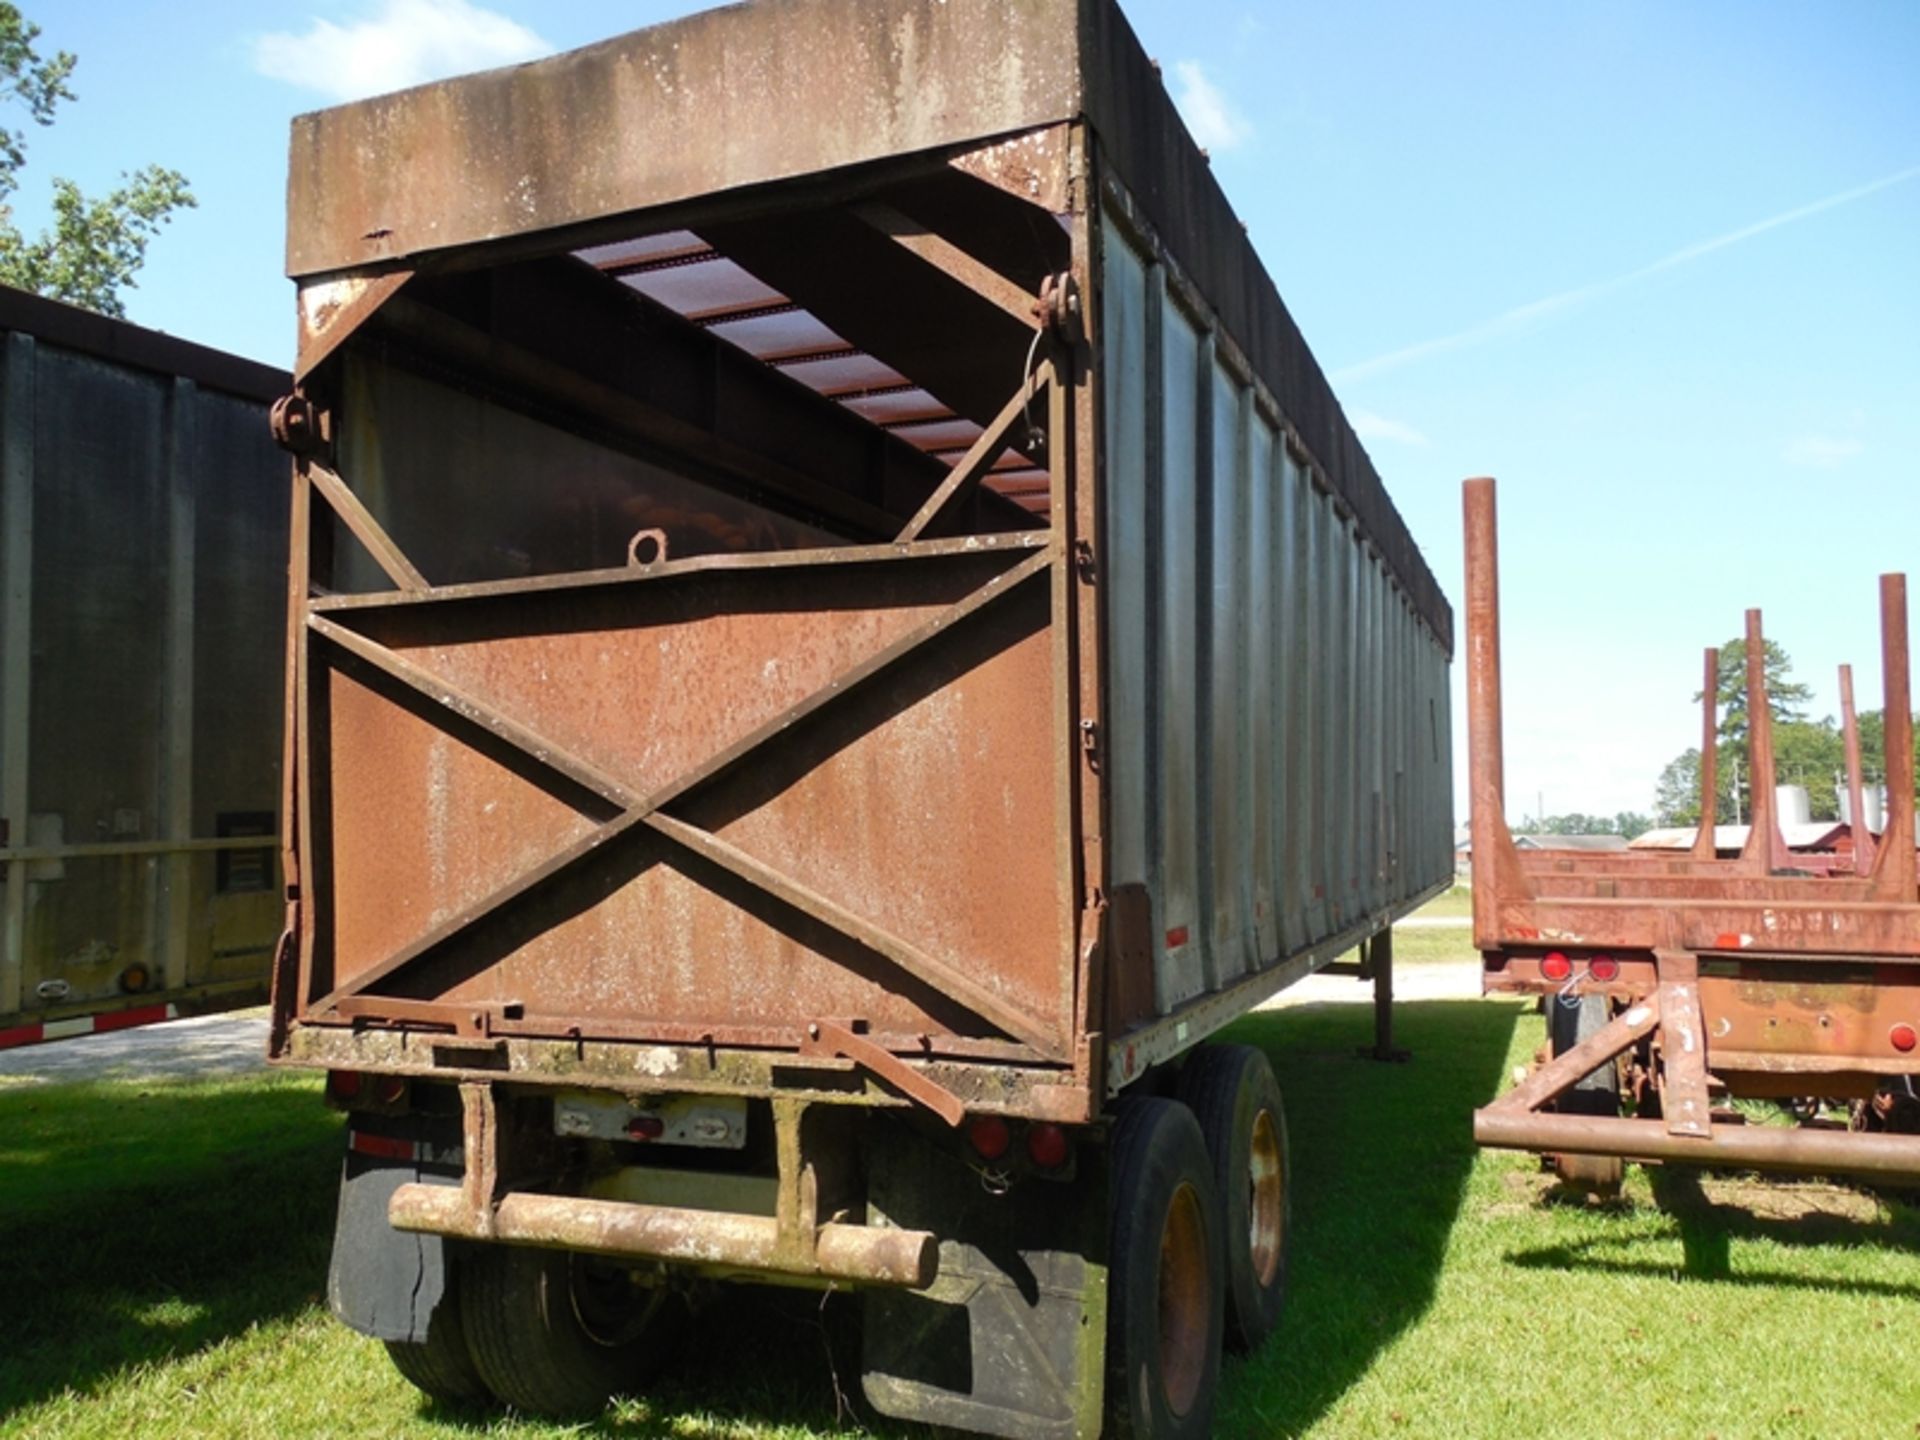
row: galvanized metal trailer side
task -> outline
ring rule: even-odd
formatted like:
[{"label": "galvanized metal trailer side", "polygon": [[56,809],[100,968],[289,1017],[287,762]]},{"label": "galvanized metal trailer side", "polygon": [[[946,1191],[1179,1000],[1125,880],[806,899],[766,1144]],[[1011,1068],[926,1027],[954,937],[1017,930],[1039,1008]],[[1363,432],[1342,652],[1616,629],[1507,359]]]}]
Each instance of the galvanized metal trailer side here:
[{"label": "galvanized metal trailer side", "polygon": [[30,1043],[264,1001],[283,910],[274,864],[280,745],[285,466],[266,429],[268,408],[290,379],[274,369],[12,289],[0,288],[0,729],[0,1047]]},{"label": "galvanized metal trailer side", "polygon": [[[1585,1009],[1586,1021],[1561,1027],[1553,1059],[1474,1117],[1480,1144],[1552,1153],[1569,1179],[1617,1184],[1624,1159],[1735,1165],[1765,1170],[1920,1177],[1920,1136],[1883,1125],[1870,1102],[1891,1083],[1904,1092],[1920,1068],[1920,885],[1915,847],[1913,721],[1905,576],[1880,577],[1888,822],[1880,841],[1856,847],[1849,872],[1789,854],[1778,825],[1761,614],[1746,614],[1747,710],[1751,723],[1753,821],[1743,854],[1720,860],[1714,847],[1719,656],[1707,651],[1703,695],[1700,835],[1691,854],[1625,853],[1596,857],[1519,854],[1505,824],[1497,534],[1493,481],[1481,479],[1465,486],[1475,934],[1488,992],[1540,995],[1555,1014]],[[1717,1106],[1726,1097],[1858,1100],[1860,1129],[1750,1125]],[[1848,671],[1843,668],[1851,791],[1861,793],[1861,760]]]},{"label": "galvanized metal trailer side", "polygon": [[[1266,1073],[1226,1050],[1168,1065],[1271,993],[1363,941],[1386,963],[1390,922],[1451,879],[1445,696],[1451,613],[1119,11],[1102,0],[971,6],[793,0],[712,12],[532,65],[383,97],[295,122],[288,267],[301,284],[299,388],[276,415],[295,462],[286,867],[295,925],[277,977],[275,1058],[330,1069],[355,1122],[335,1258],[335,1306],[431,1390],[482,1389],[536,1407],[568,1387],[509,1358],[542,1349],[498,1317],[552,1275],[498,1255],[600,1254],[635,1272],[859,1286],[868,1290],[868,1397],[882,1411],[1001,1434],[1096,1434],[1107,1367],[1132,1344],[1141,1292],[1105,1212],[1129,1204],[1129,1156],[1211,1138],[1188,1110]],[[1257,1304],[1275,1304],[1284,1129],[1262,1097],[1226,1185],[1241,1211],[1156,1210],[1201,1264],[1233,1240],[1263,1267]],[[1133,1414],[1131,1382],[1106,1407],[1134,1434],[1204,1428],[1207,1407],[1183,1380]],[[1202,1284],[1182,1376],[1210,1375],[1224,1304]],[[934,1330],[967,1316],[971,1370],[939,1366]],[[433,1236],[483,1242],[462,1280]],[[1020,1246],[1045,1285],[1008,1270],[994,1234]]]}]

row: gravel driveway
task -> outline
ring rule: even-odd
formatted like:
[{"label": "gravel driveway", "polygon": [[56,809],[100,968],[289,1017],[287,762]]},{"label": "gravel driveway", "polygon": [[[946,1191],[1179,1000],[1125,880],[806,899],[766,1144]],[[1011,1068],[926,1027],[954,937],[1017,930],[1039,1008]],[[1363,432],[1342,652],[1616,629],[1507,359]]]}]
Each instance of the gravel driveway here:
[{"label": "gravel driveway", "polygon": [[73,1082],[104,1079],[195,1078],[245,1074],[264,1068],[269,1019],[263,1006],[242,1012],[190,1018],[0,1051],[0,1085]]}]

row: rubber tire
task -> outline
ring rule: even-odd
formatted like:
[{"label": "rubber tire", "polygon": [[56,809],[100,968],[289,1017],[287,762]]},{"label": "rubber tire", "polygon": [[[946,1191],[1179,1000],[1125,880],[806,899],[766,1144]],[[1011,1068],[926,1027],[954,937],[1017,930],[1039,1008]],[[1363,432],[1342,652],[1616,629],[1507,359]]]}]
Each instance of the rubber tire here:
[{"label": "rubber tire", "polygon": [[460,1273],[468,1255],[465,1249],[448,1240],[443,1258],[444,1290],[429,1318],[427,1339],[417,1342],[387,1340],[383,1342],[393,1365],[403,1378],[433,1401],[454,1406],[471,1406],[489,1403],[494,1398],[476,1368],[467,1341],[460,1311]]},{"label": "rubber tire", "polygon": [[[1602,1029],[1610,1020],[1608,999],[1601,995],[1580,996],[1578,1005],[1568,1006],[1558,995],[1548,999],[1547,1021],[1552,1055],[1557,1058]],[[1617,1066],[1609,1061],[1587,1075],[1556,1101],[1556,1111],[1566,1114],[1617,1116],[1620,1112],[1620,1086]]]},{"label": "rubber tire", "polygon": [[[1547,1021],[1552,1054],[1557,1058],[1599,1031],[1611,1018],[1609,1001],[1602,995],[1580,996],[1578,1005],[1566,1005],[1559,995],[1547,999]],[[1608,1062],[1585,1076],[1554,1103],[1557,1113],[1612,1117],[1621,1114],[1621,1091],[1618,1065]],[[1617,1195],[1624,1181],[1625,1161],[1619,1156],[1565,1154],[1554,1156],[1554,1169],[1559,1179],[1569,1186],[1605,1196]]]},{"label": "rubber tire", "polygon": [[467,1346],[456,1308],[448,1304],[436,1311],[425,1342],[383,1341],[395,1369],[415,1388],[437,1403],[465,1408],[490,1402],[494,1397],[477,1370]]},{"label": "rubber tire", "polygon": [[[558,1418],[591,1416],[603,1411],[613,1396],[632,1393],[650,1374],[653,1349],[645,1333],[617,1344],[603,1344],[580,1321],[572,1296],[572,1266],[582,1259],[564,1252],[493,1244],[475,1248],[461,1276],[461,1317],[477,1374],[497,1399],[524,1413]],[[658,1323],[646,1327],[657,1334]]]},{"label": "rubber tire", "polygon": [[[1200,1046],[1187,1061],[1179,1080],[1179,1097],[1194,1113],[1213,1163],[1215,1183],[1224,1214],[1227,1289],[1225,1339],[1230,1348],[1243,1352],[1254,1350],[1276,1326],[1284,1305],[1291,1243],[1290,1162],[1282,1097],[1265,1053],[1251,1046],[1220,1044]],[[1256,1117],[1263,1111],[1270,1115],[1280,1154],[1280,1232],[1278,1262],[1271,1284],[1262,1285],[1255,1267],[1251,1239],[1250,1161]]]},{"label": "rubber tire", "polygon": [[[1106,1434],[1112,1440],[1199,1440],[1211,1434],[1224,1325],[1225,1261],[1221,1212],[1205,1143],[1193,1113],[1175,1100],[1143,1096],[1122,1098],[1115,1106],[1110,1159],[1111,1239],[1108,1304]],[[1160,1268],[1162,1240],[1177,1192],[1187,1184],[1197,1192],[1203,1232],[1207,1323],[1200,1378],[1193,1401],[1184,1415],[1173,1415],[1167,1396],[1160,1355]]]}]

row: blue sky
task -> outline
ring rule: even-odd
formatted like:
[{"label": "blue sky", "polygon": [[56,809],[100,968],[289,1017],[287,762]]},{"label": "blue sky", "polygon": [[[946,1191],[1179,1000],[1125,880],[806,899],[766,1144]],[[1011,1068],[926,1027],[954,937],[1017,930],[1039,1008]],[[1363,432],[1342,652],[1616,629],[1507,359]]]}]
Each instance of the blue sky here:
[{"label": "blue sky", "polygon": [[[1575,4],[1246,3],[1135,0],[1125,7],[1213,157],[1215,169],[1449,594],[1459,599],[1459,479],[1487,472],[1502,480],[1510,811],[1648,809],[1659,767],[1696,739],[1699,649],[1738,633],[1743,607],[1759,604],[1825,713],[1837,710],[1834,664],[1851,659],[1865,706],[1879,703],[1876,574],[1909,567],[1920,548],[1920,12],[1909,0]],[[281,276],[286,122],[347,94],[569,47],[699,8],[676,3],[535,4],[457,0],[317,0],[309,5],[27,0],[46,45],[78,52],[77,103],[32,135],[19,216],[37,224],[53,173],[104,189],[121,170],[156,160],[187,172],[202,203],[158,239],[128,309],[135,321],[280,364],[291,356],[292,292]]]}]

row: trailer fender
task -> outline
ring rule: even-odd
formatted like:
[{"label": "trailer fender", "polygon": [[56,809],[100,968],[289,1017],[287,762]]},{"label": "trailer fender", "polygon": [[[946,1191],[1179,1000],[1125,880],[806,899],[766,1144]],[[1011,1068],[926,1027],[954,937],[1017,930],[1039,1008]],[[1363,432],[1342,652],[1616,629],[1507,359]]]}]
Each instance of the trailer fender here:
[{"label": "trailer fender", "polygon": [[[437,1235],[401,1232],[390,1225],[387,1211],[394,1191],[408,1183],[457,1187],[461,1173],[457,1122],[451,1127],[427,1125],[421,1117],[379,1117],[379,1129],[368,1128],[374,1117],[356,1115],[348,1132],[328,1281],[328,1305],[335,1318],[358,1332],[381,1340],[424,1344],[436,1310],[453,1294],[449,1275],[452,1243]],[[447,1136],[426,1133],[447,1128]]]},{"label": "trailer fender", "polygon": [[938,1277],[927,1291],[873,1290],[864,1295],[863,1389],[870,1405],[888,1417],[1025,1440],[1094,1437],[1101,1430],[1106,1322],[1105,1147],[1084,1145],[1072,1180],[1021,1179],[1012,1184],[974,1164],[954,1144],[928,1138],[910,1123],[888,1121],[874,1124],[869,1144],[869,1225],[888,1224],[929,1231],[940,1238]]}]

